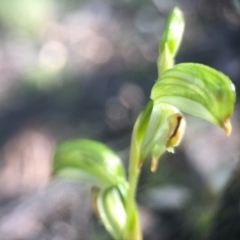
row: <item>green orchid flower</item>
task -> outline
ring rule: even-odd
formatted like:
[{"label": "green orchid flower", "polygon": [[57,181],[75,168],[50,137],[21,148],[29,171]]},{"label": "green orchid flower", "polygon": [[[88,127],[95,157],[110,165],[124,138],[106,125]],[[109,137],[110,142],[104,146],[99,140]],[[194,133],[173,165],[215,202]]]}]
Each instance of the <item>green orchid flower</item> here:
[{"label": "green orchid flower", "polygon": [[185,24],[182,11],[176,7],[171,12],[159,46],[159,56],[157,64],[159,76],[152,89],[150,99],[146,106],[136,120],[132,134],[130,150],[128,180],[121,160],[110,148],[101,143],[89,140],[71,140],[59,145],[55,153],[53,164],[53,173],[57,176],[67,178],[76,181],[82,181],[89,184],[95,189],[92,194],[95,212],[101,220],[112,237],[116,240],[142,240],[142,236],[136,203],[135,199],[139,175],[141,171],[141,167],[146,158],[150,155],[152,159],[151,170],[156,171],[160,157],[166,151],[174,153],[174,148],[179,145],[184,134],[186,123],[183,112],[202,118],[224,129],[228,136],[232,132],[230,118],[233,112],[236,96],[235,87],[229,78],[224,74],[205,65],[193,63],[182,63],[174,66],[175,60],[182,38]]},{"label": "green orchid flower", "polygon": [[224,129],[227,135],[230,135],[231,129],[230,117],[232,114],[236,97],[235,88],[233,84],[227,76],[220,72],[204,65],[191,63],[184,63],[176,65],[163,73],[155,84],[152,89],[151,98],[152,98],[138,118],[135,125],[132,137],[133,148],[135,148],[135,154],[139,161],[139,166],[141,166],[147,155],[152,154],[152,161],[151,170],[154,171],[156,170],[158,158],[166,151],[174,152],[174,147],[180,143],[185,129],[185,121],[181,111],[200,117]]}]

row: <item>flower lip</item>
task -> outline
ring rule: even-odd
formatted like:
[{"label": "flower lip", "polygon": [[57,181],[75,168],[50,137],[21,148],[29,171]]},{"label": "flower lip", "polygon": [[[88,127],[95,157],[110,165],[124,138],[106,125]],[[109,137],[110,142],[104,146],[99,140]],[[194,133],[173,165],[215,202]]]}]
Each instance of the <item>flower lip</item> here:
[{"label": "flower lip", "polygon": [[170,136],[169,138],[171,138],[175,136],[177,134],[179,126],[180,126],[181,122],[181,121],[183,117],[181,114],[179,114],[175,117],[177,117],[177,124],[173,132]]},{"label": "flower lip", "polygon": [[170,131],[172,128],[172,130],[169,135],[170,135],[167,141],[166,146],[170,151],[174,146],[178,146],[181,141],[183,135],[185,130],[185,127],[186,123],[184,118],[182,114],[181,113],[177,113],[169,117],[169,121]]}]

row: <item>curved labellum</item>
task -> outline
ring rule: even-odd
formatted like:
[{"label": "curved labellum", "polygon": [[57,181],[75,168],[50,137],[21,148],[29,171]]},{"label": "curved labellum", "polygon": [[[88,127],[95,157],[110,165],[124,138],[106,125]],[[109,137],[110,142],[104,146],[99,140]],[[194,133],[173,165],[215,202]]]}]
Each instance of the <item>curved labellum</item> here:
[{"label": "curved labellum", "polygon": [[225,130],[228,135],[231,133],[230,117],[233,111],[236,95],[234,85],[228,77],[222,73],[205,65],[192,63],[183,63],[174,66],[174,67],[164,72],[155,84],[152,90],[151,97],[155,104],[166,103],[174,106],[187,113],[200,117],[209,121],[212,123],[221,127]]},{"label": "curved labellum", "polygon": [[68,178],[73,180],[84,181],[96,186],[106,186],[119,183],[125,181],[125,173],[121,161],[117,155],[113,151],[103,144],[95,141],[87,140],[72,140],[61,144],[57,149],[54,158],[53,167],[55,175]]}]

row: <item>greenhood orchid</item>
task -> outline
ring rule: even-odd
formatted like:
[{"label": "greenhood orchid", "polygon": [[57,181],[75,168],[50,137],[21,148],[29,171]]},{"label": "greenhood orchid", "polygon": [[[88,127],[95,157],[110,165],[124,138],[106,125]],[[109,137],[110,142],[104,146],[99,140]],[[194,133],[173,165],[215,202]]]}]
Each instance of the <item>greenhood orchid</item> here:
[{"label": "greenhood orchid", "polygon": [[96,189],[93,193],[94,209],[108,231],[115,240],[142,240],[142,236],[135,197],[139,175],[145,159],[150,155],[152,159],[151,170],[156,171],[159,157],[166,151],[174,153],[174,147],[178,146],[183,136],[186,125],[185,119],[181,111],[204,119],[224,129],[228,136],[232,132],[230,118],[233,112],[236,97],[235,88],[230,79],[222,73],[205,65],[194,63],[181,63],[174,66],[175,58],[182,40],[185,25],[182,11],[176,7],[171,12],[159,46],[159,57],[157,63],[159,76],[152,89],[150,99],[136,120],[132,134],[130,150],[128,180],[120,158],[104,144],[89,140],[71,140],[59,145],[54,156],[53,167],[53,173],[57,176],[88,183]]}]

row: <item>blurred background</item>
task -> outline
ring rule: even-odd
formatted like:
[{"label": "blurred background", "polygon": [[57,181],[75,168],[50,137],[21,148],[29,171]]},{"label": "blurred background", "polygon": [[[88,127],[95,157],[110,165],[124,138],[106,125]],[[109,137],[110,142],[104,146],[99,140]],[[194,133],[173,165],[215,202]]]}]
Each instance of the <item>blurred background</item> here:
[{"label": "blurred background", "polygon": [[[71,138],[87,138],[102,141],[116,151],[127,165],[131,132],[135,119],[149,98],[150,90],[157,78],[156,62],[158,55],[158,45],[169,11],[177,4],[185,13],[186,27],[184,38],[176,61],[203,63],[222,71],[232,79],[238,92],[240,85],[240,0],[230,0],[80,0],[0,0],[0,240],[106,240],[111,239],[93,213],[91,204],[90,191],[86,185],[58,179],[53,180],[51,176],[51,163],[56,144]],[[186,116],[187,124],[186,133],[181,145],[174,154],[167,153],[162,157],[156,173],[150,173],[148,162],[144,165],[138,189],[138,200],[144,237],[148,240],[203,240],[240,240],[240,173],[239,168],[240,138],[240,107],[237,100],[236,109],[232,118],[233,134],[227,138],[223,131],[198,118]]]}]

